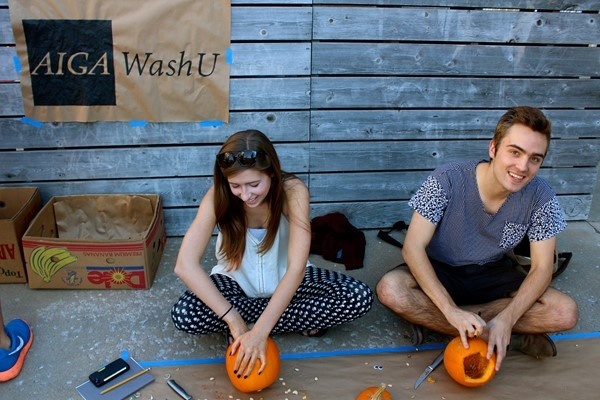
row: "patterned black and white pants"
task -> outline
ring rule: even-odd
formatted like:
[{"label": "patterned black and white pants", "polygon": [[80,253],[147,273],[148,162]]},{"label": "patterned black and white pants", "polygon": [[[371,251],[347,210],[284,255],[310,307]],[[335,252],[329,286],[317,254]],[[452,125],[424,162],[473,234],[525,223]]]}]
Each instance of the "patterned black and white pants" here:
[{"label": "patterned black and white pants", "polygon": [[[371,309],[373,301],[373,291],[364,283],[339,272],[308,266],[303,281],[271,333],[300,332],[307,330],[328,328],[357,319],[365,314]],[[176,328],[191,334],[206,334],[227,331],[228,325],[188,289],[171,309],[171,316]],[[255,323],[268,304],[270,298],[255,298],[246,296],[238,283],[226,276],[214,273],[211,278],[224,297],[230,302],[242,317],[246,323]]]}]

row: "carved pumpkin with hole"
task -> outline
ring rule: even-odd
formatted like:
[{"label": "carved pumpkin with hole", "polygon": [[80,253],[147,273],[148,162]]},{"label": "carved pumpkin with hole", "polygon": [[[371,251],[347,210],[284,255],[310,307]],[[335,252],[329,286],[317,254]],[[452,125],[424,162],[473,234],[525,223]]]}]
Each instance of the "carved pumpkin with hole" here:
[{"label": "carved pumpkin with hole", "polygon": [[391,394],[386,390],[387,384],[383,383],[378,386],[369,387],[362,391],[356,398],[356,400],[392,400]]},{"label": "carved pumpkin with hole", "polygon": [[231,356],[231,344],[227,350],[225,360],[227,373],[232,384],[235,388],[242,392],[248,393],[258,391],[268,387],[278,379],[280,371],[280,353],[273,339],[269,337],[267,340],[266,355],[266,367],[259,376],[257,372],[260,367],[260,360],[255,364],[251,373],[245,378],[244,376],[238,377],[234,370],[237,354]]},{"label": "carved pumpkin with hole", "polygon": [[487,344],[482,338],[468,338],[469,347],[467,350],[463,345],[460,337],[455,337],[448,344],[444,352],[444,365],[447,372],[455,381],[464,386],[471,387],[481,386],[489,382],[493,377],[495,373],[495,367],[496,356],[495,352],[489,360],[487,358]]}]

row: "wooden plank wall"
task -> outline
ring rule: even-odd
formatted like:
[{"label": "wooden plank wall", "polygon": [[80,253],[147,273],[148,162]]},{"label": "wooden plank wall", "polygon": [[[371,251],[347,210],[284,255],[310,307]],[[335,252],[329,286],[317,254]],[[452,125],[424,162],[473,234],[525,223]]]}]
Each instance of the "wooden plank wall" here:
[{"label": "wooden plank wall", "polygon": [[45,201],[54,195],[89,193],[159,193],[164,201],[168,235],[183,235],[205,190],[210,186],[213,158],[220,144],[233,132],[249,128],[261,129],[275,141],[285,169],[302,177],[310,187],[313,216],[341,210],[359,228],[382,228],[411,215],[406,202],[432,168],[452,160],[483,158],[497,119],[509,106],[527,104],[543,108],[554,124],[551,150],[541,174],[554,185],[569,220],[586,220],[590,209],[600,158],[600,75],[600,1],[591,0],[575,2],[534,0],[501,2],[503,9],[487,9],[489,1],[315,0],[232,0],[232,52],[230,124],[212,128],[198,123],[156,123],[139,126],[116,122],[43,124],[40,128],[20,122],[23,113],[18,77],[12,60],[16,55],[6,0],[0,0],[0,186],[40,186]]}]

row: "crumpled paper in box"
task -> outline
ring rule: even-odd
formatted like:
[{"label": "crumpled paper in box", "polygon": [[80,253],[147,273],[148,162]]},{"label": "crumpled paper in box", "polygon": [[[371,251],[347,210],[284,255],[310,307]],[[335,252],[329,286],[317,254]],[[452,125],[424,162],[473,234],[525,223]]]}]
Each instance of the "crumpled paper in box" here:
[{"label": "crumpled paper in box", "polygon": [[82,195],[58,200],[53,204],[59,238],[70,239],[105,240],[127,240],[143,238],[152,223],[153,213],[151,200],[145,197],[136,195],[106,195],[90,196]]}]

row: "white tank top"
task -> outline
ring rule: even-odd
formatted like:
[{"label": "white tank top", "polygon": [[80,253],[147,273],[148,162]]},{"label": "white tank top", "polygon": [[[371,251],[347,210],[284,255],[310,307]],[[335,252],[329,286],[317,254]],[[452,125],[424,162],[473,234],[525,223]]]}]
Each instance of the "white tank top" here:
[{"label": "white tank top", "polygon": [[282,215],[279,226],[273,245],[266,253],[262,254],[258,253],[258,247],[261,241],[249,230],[246,233],[246,245],[240,269],[228,271],[229,263],[219,251],[222,239],[221,233],[218,234],[216,245],[216,251],[217,265],[212,269],[211,274],[220,274],[228,276],[237,282],[248,297],[271,297],[287,269],[287,260],[289,237],[289,221]]}]

